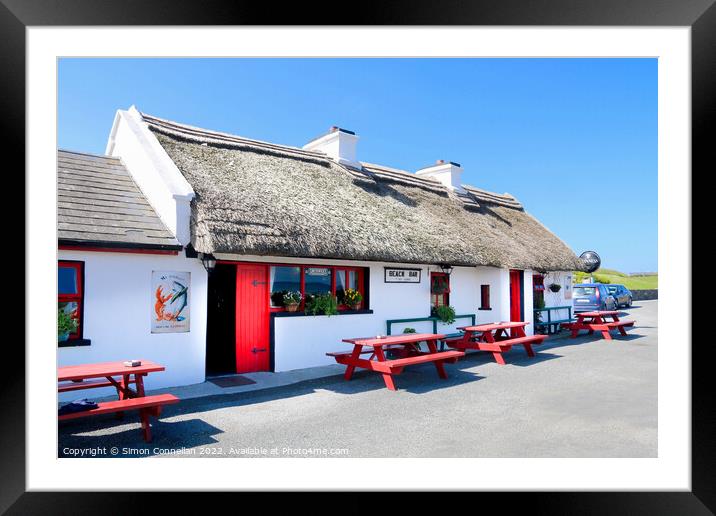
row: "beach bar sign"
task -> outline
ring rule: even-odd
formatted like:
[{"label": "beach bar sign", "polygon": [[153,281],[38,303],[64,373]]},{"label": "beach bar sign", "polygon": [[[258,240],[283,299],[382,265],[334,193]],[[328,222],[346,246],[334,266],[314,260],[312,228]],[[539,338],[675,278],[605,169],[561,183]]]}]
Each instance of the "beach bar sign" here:
[{"label": "beach bar sign", "polygon": [[385,267],[385,277],[384,279],[385,283],[420,283],[421,279],[421,269],[399,268],[391,268]]},{"label": "beach bar sign", "polygon": [[151,283],[151,333],[165,333],[190,332],[189,296],[190,282],[190,272],[153,271]]}]

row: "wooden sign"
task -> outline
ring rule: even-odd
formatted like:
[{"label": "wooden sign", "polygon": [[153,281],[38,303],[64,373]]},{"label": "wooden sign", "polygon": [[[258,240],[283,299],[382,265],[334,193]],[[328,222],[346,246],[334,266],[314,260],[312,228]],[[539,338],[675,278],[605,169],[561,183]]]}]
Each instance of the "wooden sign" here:
[{"label": "wooden sign", "polygon": [[385,267],[385,275],[384,279],[385,283],[420,283],[421,279],[421,269],[399,268],[391,268]]}]

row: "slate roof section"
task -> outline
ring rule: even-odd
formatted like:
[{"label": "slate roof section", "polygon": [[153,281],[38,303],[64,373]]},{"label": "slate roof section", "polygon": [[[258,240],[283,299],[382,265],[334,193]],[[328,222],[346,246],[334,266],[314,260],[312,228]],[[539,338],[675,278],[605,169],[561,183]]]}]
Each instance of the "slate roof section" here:
[{"label": "slate roof section", "polygon": [[86,246],[167,250],[181,250],[182,246],[160,219],[126,169],[119,158],[62,150],[58,150],[57,163],[58,207],[58,240],[60,244]]}]

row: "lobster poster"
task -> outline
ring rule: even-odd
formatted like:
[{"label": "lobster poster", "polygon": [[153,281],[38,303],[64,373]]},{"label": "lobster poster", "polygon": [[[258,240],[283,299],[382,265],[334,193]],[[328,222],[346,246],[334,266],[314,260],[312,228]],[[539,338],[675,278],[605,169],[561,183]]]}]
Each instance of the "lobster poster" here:
[{"label": "lobster poster", "polygon": [[190,332],[189,296],[190,280],[190,272],[177,272],[153,271],[151,285],[152,299],[151,322],[151,333],[165,333]]}]

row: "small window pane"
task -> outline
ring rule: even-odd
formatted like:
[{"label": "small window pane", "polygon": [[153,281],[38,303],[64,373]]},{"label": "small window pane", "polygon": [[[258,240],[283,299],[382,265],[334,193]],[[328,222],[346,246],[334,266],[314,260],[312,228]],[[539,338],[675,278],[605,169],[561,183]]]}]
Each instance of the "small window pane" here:
[{"label": "small window pane", "polygon": [[348,288],[355,289],[353,290],[358,290],[358,282],[357,278],[358,276],[357,271],[351,270],[352,271],[348,271]]},{"label": "small window pane", "polygon": [[343,304],[344,295],[346,287],[346,270],[336,270],[336,296],[339,304]]},{"label": "small window pane", "polygon": [[289,267],[271,266],[270,273],[271,307],[284,307],[283,295],[289,291],[300,291],[300,267]]},{"label": "small window pane", "polygon": [[58,267],[58,294],[78,294],[77,285],[77,269],[73,267]]},{"label": "small window pane", "polygon": [[[78,323],[79,323],[79,304],[76,302],[58,302],[58,308],[68,314],[73,319]],[[73,336],[78,335],[79,331],[79,324],[78,324],[76,330],[69,335]]]},{"label": "small window pane", "polygon": [[332,273],[331,268],[325,267],[309,267],[305,269],[305,295],[311,295],[331,293]]}]

